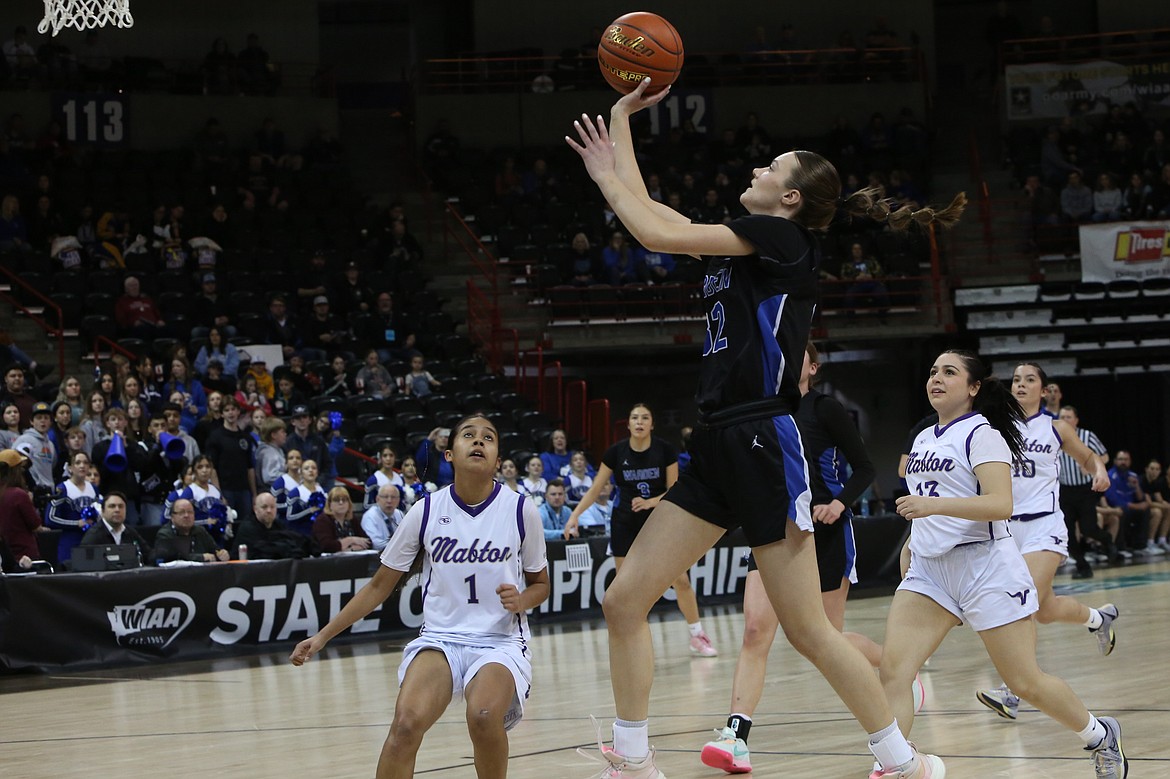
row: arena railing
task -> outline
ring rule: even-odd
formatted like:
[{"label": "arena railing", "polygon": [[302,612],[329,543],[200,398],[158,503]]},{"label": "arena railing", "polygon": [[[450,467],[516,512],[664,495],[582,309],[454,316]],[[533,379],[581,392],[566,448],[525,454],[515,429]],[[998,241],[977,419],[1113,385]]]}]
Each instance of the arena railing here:
[{"label": "arena railing", "polygon": [[1163,58],[1170,39],[1170,27],[1149,28],[1077,35],[1021,38],[1004,41],[999,48],[999,60],[1002,65],[1046,62],[1067,62],[1100,59],[1123,63],[1136,63],[1154,57]]},{"label": "arena railing", "polygon": [[[885,47],[881,48],[834,48],[787,50],[777,49],[750,53],[721,51],[687,53],[685,68],[687,86],[696,88],[729,85],[843,84],[890,80],[914,82],[924,79],[926,74],[924,59],[916,47]],[[422,93],[467,93],[533,91],[551,91],[569,84],[578,89],[609,89],[591,55],[568,58],[516,52],[471,54],[455,58],[435,58],[422,61],[415,78]]]},{"label": "arena railing", "polygon": [[20,289],[22,293],[41,303],[41,313],[52,311],[56,314],[57,327],[52,326],[31,307],[27,305],[16,295],[0,291],[0,298],[22,313],[31,322],[41,329],[51,339],[55,341],[57,355],[58,375],[65,376],[65,349],[64,345],[65,329],[65,318],[62,308],[39,291],[24,281],[7,267],[0,265],[0,273],[9,280],[10,290]]}]

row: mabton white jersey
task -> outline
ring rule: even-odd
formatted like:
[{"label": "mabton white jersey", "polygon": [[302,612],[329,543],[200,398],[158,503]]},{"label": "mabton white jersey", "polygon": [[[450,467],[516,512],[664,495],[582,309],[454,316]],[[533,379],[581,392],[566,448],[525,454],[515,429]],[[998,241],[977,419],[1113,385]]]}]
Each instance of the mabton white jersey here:
[{"label": "mabton white jersey", "polygon": [[[909,456],[906,479],[910,493],[924,496],[954,498],[967,498],[979,495],[979,485],[973,468],[988,462],[1012,463],[1012,456],[1006,441],[980,413],[972,412],[953,421],[944,427],[936,425],[927,428],[916,437]],[[1010,537],[1006,520],[981,523],[939,514],[913,520],[910,548],[913,553],[925,557],[937,557],[962,544]]]},{"label": "mabton white jersey", "polygon": [[1058,484],[1059,468],[1058,461],[1062,443],[1050,416],[1041,412],[1021,423],[1017,423],[1024,440],[1024,450],[1022,458],[1013,462],[1013,505],[1012,520],[1028,520],[1059,513]]},{"label": "mabton white jersey", "polygon": [[382,564],[399,571],[408,571],[420,549],[425,553],[421,579],[423,598],[423,635],[443,641],[474,646],[497,645],[502,641],[512,641],[525,648],[529,633],[526,613],[514,614],[504,608],[496,591],[501,584],[511,584],[522,592],[526,587],[524,572],[535,573],[547,567],[545,542],[539,513],[532,501],[495,483],[489,499],[471,508],[456,495],[453,484],[428,495],[411,508],[381,555]]}]

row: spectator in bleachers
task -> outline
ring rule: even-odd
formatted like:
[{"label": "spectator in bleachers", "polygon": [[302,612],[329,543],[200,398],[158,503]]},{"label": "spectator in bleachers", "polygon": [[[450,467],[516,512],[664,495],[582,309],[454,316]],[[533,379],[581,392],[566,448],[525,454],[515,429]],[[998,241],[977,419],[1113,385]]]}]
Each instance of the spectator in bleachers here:
[{"label": "spectator in bleachers", "polygon": [[325,439],[314,430],[313,421],[307,405],[293,407],[291,423],[293,427],[293,432],[289,434],[284,447],[286,454],[295,448],[300,452],[303,460],[313,460],[316,468],[319,463],[327,463],[314,472],[315,480],[321,471],[329,470],[332,462]]},{"label": "spectator in bleachers", "polygon": [[[218,292],[217,276],[213,273],[203,273],[200,277],[200,291],[192,308],[195,325],[191,331],[191,337],[196,338],[208,337],[211,328],[219,328],[222,337],[230,338],[236,335],[237,330],[231,323],[232,313],[228,300]],[[227,372],[234,375],[237,366],[229,367],[227,362],[222,361]],[[197,369],[201,374],[205,371],[199,368],[197,363]]]},{"label": "spectator in bleachers", "polygon": [[433,376],[425,367],[425,356],[416,352],[410,358],[410,372],[403,378],[403,390],[406,395],[421,398],[431,394],[434,388],[440,387],[442,383]]},{"label": "spectator in bleachers", "polygon": [[383,291],[377,295],[375,307],[371,317],[365,322],[366,331],[361,334],[366,342],[377,346],[379,360],[383,362],[401,358],[410,350],[414,348],[415,339],[406,320],[395,312],[391,292]]},{"label": "spectator in bleachers", "polygon": [[356,312],[368,312],[374,307],[375,299],[374,292],[361,278],[361,272],[356,262],[351,261],[346,264],[342,277],[336,287],[333,294],[336,305],[336,313],[341,316],[347,316]]},{"label": "spectator in bleachers", "polygon": [[499,473],[497,480],[505,487],[517,493],[521,493],[521,486],[519,482],[519,472],[515,462],[512,459],[508,458],[501,461]]},{"label": "spectator in bleachers", "polygon": [[169,398],[175,393],[182,393],[182,428],[189,432],[193,431],[200,417],[207,413],[207,397],[201,382],[193,376],[190,365],[185,358],[177,357],[171,360],[169,378],[164,384],[160,393]]},{"label": "spectator in bleachers", "polygon": [[250,416],[256,410],[263,412],[265,416],[272,414],[272,409],[267,397],[259,390],[255,374],[247,372],[240,377],[234,398],[241,410],[241,414]]},{"label": "spectator in bleachers", "polygon": [[371,541],[363,529],[360,522],[354,522],[354,510],[352,500],[345,487],[336,487],[328,491],[326,508],[313,522],[312,535],[324,553],[333,553],[349,551],[363,551],[371,548]]},{"label": "spectator in bleachers", "polygon": [[68,375],[62,380],[55,402],[66,402],[71,408],[71,426],[80,424],[84,407],[84,401],[82,388],[80,380],[75,375]]},{"label": "spectator in bleachers", "polygon": [[238,374],[240,363],[240,354],[236,346],[226,340],[226,333],[217,325],[213,325],[206,330],[207,343],[201,346],[194,363],[195,373],[201,376],[206,375],[208,364],[213,360],[218,361],[225,374],[229,376],[234,376]]},{"label": "spectator in bleachers", "polygon": [[142,440],[147,452],[142,469],[139,473],[140,484],[139,507],[140,518],[143,525],[153,526],[162,524],[164,508],[167,496],[174,484],[181,481],[183,474],[193,457],[184,444],[182,456],[174,457],[161,443],[166,423],[164,417],[156,416],[150,420],[146,434]]},{"label": "spectator in bleachers", "polygon": [[167,270],[180,271],[185,269],[188,257],[184,247],[180,220],[175,218],[181,207],[169,207],[160,203],[154,207],[151,213],[151,223],[148,236],[150,249],[158,259],[161,268]]},{"label": "spectator in bleachers", "polygon": [[34,500],[40,510],[47,504],[47,497],[52,491],[55,481],[57,455],[57,448],[50,436],[53,420],[52,411],[48,403],[38,402],[32,406],[30,424],[17,439],[13,446],[27,456],[30,461],[28,469],[34,492]]},{"label": "spectator in bleachers", "polygon": [[328,491],[318,483],[319,468],[317,462],[309,458],[302,460],[300,475],[300,483],[289,495],[286,520],[290,528],[306,535],[312,535],[312,525],[326,508]]},{"label": "spectator in bleachers", "polygon": [[1147,556],[1153,555],[1152,550],[1155,546],[1166,552],[1170,552],[1170,542],[1167,537],[1170,533],[1170,484],[1159,460],[1153,457],[1148,463],[1143,473],[1140,485],[1150,502],[1150,526],[1147,547]]},{"label": "spectator in bleachers", "polygon": [[916,185],[908,172],[901,169],[894,169],[890,171],[887,189],[887,195],[899,204],[908,204],[917,209],[925,202],[925,195]]},{"label": "spectator in bleachers", "polygon": [[526,477],[520,482],[520,492],[530,498],[539,506],[544,502],[548,483],[543,476],[544,471],[543,462],[539,456],[533,455],[527,462],[525,468]]},{"label": "spectator in bleachers", "polygon": [[306,398],[296,387],[290,371],[286,369],[278,369],[275,379],[276,387],[271,403],[273,414],[283,417],[290,416],[293,408],[306,402]]},{"label": "spectator in bleachers", "polygon": [[14,362],[5,367],[4,380],[4,389],[0,396],[0,401],[8,402],[17,406],[20,411],[20,427],[22,431],[32,422],[32,409],[37,400],[27,387],[25,369],[18,363]]},{"label": "spectator in bleachers", "polygon": [[532,163],[532,167],[521,175],[521,185],[525,198],[535,204],[540,205],[558,200],[558,181],[548,167],[546,160],[542,157],[536,157]]},{"label": "spectator in bleachers", "polygon": [[881,280],[883,273],[880,262],[865,253],[865,247],[859,242],[855,242],[851,245],[850,256],[841,264],[840,277],[850,285],[846,288],[845,301],[848,316],[853,317],[856,309],[863,306],[876,308],[883,322],[890,302],[887,288]]},{"label": "spectator in bleachers", "polygon": [[703,224],[727,224],[731,220],[729,208],[720,201],[718,190],[713,187],[708,187],[705,192],[701,203],[691,213],[692,221]]},{"label": "spectator in bleachers", "polygon": [[1130,176],[1128,183],[1122,194],[1122,218],[1137,219],[1144,219],[1151,218],[1153,211],[1151,201],[1152,188],[1145,180],[1143,174],[1139,171],[1134,171]]},{"label": "spectator in bleachers", "polygon": [[287,362],[303,345],[297,325],[288,312],[286,300],[282,294],[276,294],[270,299],[267,320],[267,334],[265,339],[267,343],[281,345],[284,358]]},{"label": "spectator in bleachers", "polygon": [[124,293],[115,303],[114,315],[118,328],[123,334],[149,341],[167,335],[166,322],[153,299],[141,292],[141,287],[138,277],[130,276],[123,281]]},{"label": "spectator in bleachers", "polygon": [[216,38],[212,43],[211,49],[205,56],[201,68],[204,81],[205,92],[209,94],[224,95],[234,94],[236,73],[237,68],[235,55],[231,52],[227,42],[222,38]]},{"label": "spectator in bleachers", "polygon": [[1035,243],[1042,247],[1047,244],[1048,236],[1042,231],[1060,224],[1060,202],[1058,194],[1042,182],[1039,175],[1029,174],[1026,178],[1021,194],[1020,212],[1025,215]]},{"label": "spectator in bleachers", "polygon": [[1106,172],[1099,175],[1097,188],[1093,193],[1093,212],[1091,218],[1093,222],[1117,221],[1122,218],[1122,193],[1117,187],[1112,175]]},{"label": "spectator in bleachers", "polygon": [[53,476],[55,480],[59,480],[68,461],[68,443],[67,438],[68,432],[72,426],[71,409],[65,401],[56,401],[51,404],[51,424],[47,433],[54,446],[56,452]]},{"label": "spectator in bleachers", "polygon": [[240,429],[239,423],[242,409],[234,397],[225,397],[222,406],[222,424],[210,431],[207,438],[205,452],[212,462],[216,470],[219,486],[225,502],[242,518],[249,514],[257,489],[254,461],[255,443],[249,432]]},{"label": "spectator in bleachers", "polygon": [[[124,410],[110,407],[104,414],[105,426],[110,434],[108,438],[95,444],[90,459],[100,475],[100,490],[107,495],[116,490],[122,492],[127,497],[126,522],[131,525],[139,524],[138,500],[140,488],[137,472],[143,469],[147,450],[139,446],[128,426],[128,418]],[[115,437],[120,437],[125,457],[124,463],[120,464],[111,457]]]},{"label": "spectator in bleachers", "polygon": [[386,368],[379,363],[379,357],[377,349],[370,349],[367,354],[364,365],[358,371],[354,380],[356,388],[360,394],[384,400],[397,391],[397,384]]},{"label": "spectator in bleachers", "polygon": [[1117,132],[1110,142],[1103,156],[1103,165],[1109,171],[1126,171],[1135,169],[1141,162],[1140,156],[1134,148],[1129,136],[1123,132]]},{"label": "spectator in bleachers", "polygon": [[238,385],[238,381],[230,379],[223,369],[222,363],[215,359],[208,361],[205,372],[199,378],[209,399],[209,405],[213,391],[222,396],[233,395]]},{"label": "spectator in bleachers", "polygon": [[107,408],[116,407],[117,393],[117,380],[114,374],[109,370],[103,370],[95,384],[94,388],[101,391],[105,400]]},{"label": "spectator in bleachers", "polygon": [[379,469],[372,474],[366,481],[363,508],[367,510],[373,506],[381,488],[388,486],[406,488],[402,475],[395,469],[397,454],[390,444],[384,444],[378,453]]},{"label": "spectator in bleachers", "polygon": [[3,53],[12,74],[17,78],[28,79],[36,78],[38,74],[38,65],[36,57],[36,52],[29,42],[27,30],[23,25],[15,27],[13,37],[5,41],[3,45]]},{"label": "spectator in bleachers", "polygon": [[1150,210],[1155,218],[1160,219],[1170,217],[1170,162],[1162,167],[1158,180],[1153,184],[1149,200]]},{"label": "spectator in bleachers", "polygon": [[374,503],[366,508],[361,519],[361,528],[369,539],[374,550],[382,551],[405,516],[399,508],[401,501],[401,493],[398,486],[391,484],[384,484],[376,490]]},{"label": "spectator in bleachers", "polygon": [[104,395],[99,390],[95,389],[87,393],[85,406],[80,423],[81,428],[86,436],[86,453],[92,455],[93,448],[98,443],[109,438],[109,433],[104,424],[104,414],[106,407]]},{"label": "spectator in bleachers", "polygon": [[20,408],[10,400],[2,400],[0,404],[0,451],[11,448],[22,432],[20,425]]},{"label": "spectator in bleachers", "polygon": [[30,570],[34,560],[41,559],[36,533],[44,531],[40,514],[33,505],[28,490],[25,473],[29,460],[17,450],[0,451],[0,538],[4,539],[17,566],[16,570]]},{"label": "spectator in bleachers", "polygon": [[566,498],[570,508],[575,508],[580,499],[592,485],[593,475],[584,451],[573,451],[570,460],[568,472],[562,477],[566,484]]},{"label": "spectator in bleachers", "polygon": [[608,282],[615,286],[632,283],[636,283],[643,280],[644,272],[643,256],[644,252],[641,247],[635,246],[628,241],[624,232],[616,229],[611,235],[610,242],[602,249],[602,259]]},{"label": "spectator in bleachers", "polygon": [[292,380],[297,391],[302,393],[308,398],[320,392],[321,378],[315,371],[308,369],[303,356],[294,353],[291,357],[286,358],[286,365],[288,373]]},{"label": "spectator in bleachers", "polygon": [[427,493],[426,485],[421,479],[418,473],[415,457],[407,455],[402,462],[401,472],[405,486],[403,493],[404,501],[408,508]]},{"label": "spectator in bleachers", "polygon": [[127,428],[134,436],[138,440],[142,440],[147,428],[150,417],[141,401],[136,398],[132,398],[128,402],[125,408],[127,415]]},{"label": "spectator in bleachers", "polygon": [[1140,485],[1140,480],[1137,474],[1131,470],[1132,458],[1127,450],[1118,450],[1114,456],[1114,464],[1109,470],[1110,486],[1101,499],[1101,504],[1121,511],[1120,526],[1116,541],[1118,553],[1129,550],[1130,554],[1145,554],[1149,523],[1149,502]]},{"label": "spectator in bleachers", "polygon": [[246,419],[247,428],[254,441],[258,444],[260,443],[260,430],[262,429],[264,422],[271,416],[261,408],[258,407],[253,409]]},{"label": "spectator in bleachers", "polygon": [[258,34],[253,32],[247,35],[246,44],[237,57],[238,73],[237,83],[244,92],[252,95],[271,94],[275,91],[277,84],[276,72],[271,66],[268,54],[261,45]]},{"label": "spectator in bleachers", "polygon": [[[193,462],[201,453],[201,446],[193,436],[181,427],[182,413],[182,392],[175,392],[176,401],[169,401],[162,405],[160,410],[164,420],[166,432],[170,435],[181,438],[184,442],[186,457],[189,462]],[[217,402],[215,417],[203,428],[209,432],[213,428],[219,418],[219,407]],[[212,410],[208,408],[209,416]]]},{"label": "spectator in bleachers", "polygon": [[270,209],[287,210],[289,204],[281,188],[275,181],[271,171],[271,166],[260,153],[253,153],[248,156],[246,168],[242,173],[237,189],[244,208],[249,211]]},{"label": "spectator in bleachers", "polygon": [[1044,183],[1054,188],[1063,185],[1067,180],[1070,173],[1082,173],[1081,169],[1069,159],[1063,143],[1060,130],[1056,125],[1049,127],[1041,147],[1040,169]]},{"label": "spectator in bleachers", "polygon": [[1141,166],[1146,175],[1157,175],[1165,165],[1170,164],[1170,144],[1167,140],[1165,130],[1158,128],[1153,131],[1150,145],[1143,152]]},{"label": "spectator in bleachers", "polygon": [[[565,536],[565,524],[571,515],[571,510],[566,504],[566,490],[564,481],[560,478],[555,478],[547,483],[544,502],[539,507],[544,532],[545,540],[562,540]],[[574,529],[569,535],[576,537],[577,533]]]},{"label": "spectator in bleachers", "polygon": [[47,254],[54,239],[64,234],[66,229],[63,218],[53,205],[52,200],[48,195],[41,195],[37,199],[33,210],[28,220],[27,227],[28,240],[30,248],[37,252]]},{"label": "spectator in bleachers", "polygon": [[1061,190],[1060,197],[1062,216],[1065,221],[1075,223],[1086,222],[1091,218],[1093,211],[1093,191],[1083,183],[1080,172],[1072,172],[1068,174],[1066,186]]},{"label": "spectator in bleachers", "polygon": [[110,404],[113,407],[127,409],[130,400],[139,400],[141,397],[141,388],[139,379],[136,374],[131,374],[122,380],[120,389],[116,393]]},{"label": "spectator in bleachers", "polygon": [[[262,355],[258,355],[249,359],[246,369],[246,372],[255,378],[258,390],[265,398],[270,400],[275,393],[275,383],[272,374],[268,371],[266,359]],[[240,365],[244,365],[243,358]]]},{"label": "spectator in bleachers", "polygon": [[385,260],[384,270],[389,273],[396,274],[404,271],[422,262],[424,254],[423,248],[415,236],[408,231],[406,223],[400,219],[390,223],[389,233],[383,235],[379,249]]},{"label": "spectator in bleachers", "polygon": [[199,235],[213,242],[220,247],[226,249],[236,248],[240,242],[240,224],[231,218],[225,204],[221,202],[213,204],[205,220],[198,227],[197,231]]},{"label": "spectator in bleachers", "polygon": [[420,442],[415,455],[415,463],[425,464],[419,476],[427,479],[428,491],[433,491],[431,484],[436,488],[441,488],[454,482],[454,475],[452,463],[447,461],[443,454],[449,448],[451,429],[444,427],[436,427],[431,430],[426,439]]},{"label": "spectator in bleachers", "polygon": [[169,522],[174,505],[181,500],[191,501],[195,508],[195,522],[206,529],[218,545],[222,544],[226,530],[231,521],[228,504],[224,502],[222,492],[212,479],[215,475],[213,461],[206,455],[200,455],[194,459],[192,467],[194,478],[191,482],[176,492],[171,493],[164,508],[164,520]]},{"label": "spectator in bleachers", "polygon": [[341,355],[335,355],[330,362],[329,372],[323,378],[321,395],[330,397],[347,398],[353,394],[350,384],[350,379],[347,369],[346,359]]},{"label": "spectator in bleachers", "polygon": [[584,232],[577,232],[572,238],[569,255],[564,262],[564,267],[560,269],[567,283],[583,287],[598,283],[598,277],[599,265],[597,253],[593,251],[590,241]]},{"label": "spectator in bleachers", "polygon": [[662,185],[660,176],[656,173],[652,172],[646,176],[646,183],[647,193],[650,198],[656,202],[661,203],[665,202],[665,191]]},{"label": "spectator in bleachers", "polygon": [[296,293],[299,307],[303,309],[307,305],[312,305],[315,298],[328,295],[330,282],[325,253],[319,249],[311,253],[308,266],[298,276],[296,280]]},{"label": "spectator in bleachers", "polygon": [[494,186],[495,197],[502,203],[512,204],[518,201],[524,194],[521,176],[515,165],[515,157],[507,154],[502,161],[499,170],[495,173]]},{"label": "spectator in bleachers", "polygon": [[31,247],[28,242],[28,233],[25,221],[21,215],[19,199],[14,195],[5,195],[0,202],[0,251],[29,251]]},{"label": "spectator in bleachers", "polygon": [[568,472],[572,455],[568,449],[567,432],[562,429],[556,429],[550,434],[548,450],[539,454],[543,468],[543,473],[551,477],[565,476]]},{"label": "spectator in bleachers", "polygon": [[100,502],[100,493],[87,479],[90,467],[89,457],[83,452],[76,452],[69,460],[64,472],[64,479],[56,485],[50,504],[45,513],[45,528],[60,531],[57,556],[59,561],[69,560],[73,548],[79,544],[90,520],[87,516],[86,508]]},{"label": "spectator in bleachers", "polygon": [[284,132],[278,128],[274,119],[270,116],[263,118],[261,126],[254,135],[254,143],[253,150],[262,156],[266,163],[275,167],[281,167],[287,162],[288,149]]},{"label": "spectator in bleachers", "polygon": [[229,558],[229,553],[224,549],[219,547],[205,527],[195,525],[195,507],[191,500],[181,498],[175,501],[171,509],[169,523],[161,527],[155,539],[154,558],[160,563],[171,562],[179,560],[191,562],[226,562]]}]

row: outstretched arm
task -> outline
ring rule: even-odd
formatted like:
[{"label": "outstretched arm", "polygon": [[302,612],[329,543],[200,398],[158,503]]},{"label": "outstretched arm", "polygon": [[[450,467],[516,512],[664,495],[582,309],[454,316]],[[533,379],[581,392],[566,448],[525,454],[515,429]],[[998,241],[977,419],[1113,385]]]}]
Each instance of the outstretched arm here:
[{"label": "outstretched arm", "polygon": [[326,626],[313,636],[299,643],[289,657],[293,665],[299,666],[321,651],[331,639],[370,613],[388,598],[401,578],[406,572],[393,569],[381,564],[373,578],[364,586],[357,593]]},{"label": "outstretched arm", "polygon": [[[690,219],[671,208],[650,198],[637,163],[629,121],[632,115],[663,100],[670,92],[669,86],[657,93],[649,96],[644,95],[651,80],[643,79],[637,88],[617,101],[611,109],[609,128],[615,159],[615,171],[620,181],[649,208],[665,219],[675,223],[690,223]],[[588,121],[584,113],[581,120]]]},{"label": "outstretched arm", "polygon": [[[573,123],[581,140],[580,144],[566,135],[566,141],[582,158],[589,174],[619,218],[643,246],[650,251],[700,255],[745,256],[755,253],[755,247],[724,225],[704,225],[677,222],[662,215],[657,208],[652,208],[623,182],[617,172],[614,149],[603,119],[599,116],[595,121],[584,118]],[[651,202],[647,195],[645,201]]]}]

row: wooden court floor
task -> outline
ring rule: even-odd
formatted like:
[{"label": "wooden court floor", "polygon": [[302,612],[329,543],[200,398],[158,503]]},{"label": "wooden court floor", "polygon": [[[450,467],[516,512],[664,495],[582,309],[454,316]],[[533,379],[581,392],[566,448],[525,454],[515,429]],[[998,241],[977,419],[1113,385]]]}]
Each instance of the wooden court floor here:
[{"label": "wooden court floor", "polygon": [[[41,677],[0,677],[0,776],[9,779],[167,777],[371,777],[393,710],[400,645],[376,644],[335,648],[299,670],[286,663],[286,652],[234,660]],[[1170,777],[1170,561],[1098,571],[1095,579],[1076,583],[1059,574],[1057,586],[1093,605],[1114,601],[1121,609],[1116,652],[1104,659],[1083,627],[1041,627],[1041,664],[1069,682],[1093,712],[1116,715],[1122,723],[1132,777]],[[928,700],[911,738],[947,759],[947,777],[1092,777],[1092,767],[1077,738],[1026,705],[1015,722],[999,719],[975,701],[975,689],[999,683],[978,639],[968,628],[955,629],[923,672]],[[608,681],[606,634],[602,622],[577,625],[535,623],[533,692],[523,721],[511,734],[510,776],[514,779],[586,779],[601,769],[574,752],[595,742],[588,715],[608,725],[614,713]],[[755,773],[762,777],[865,777],[871,765],[863,733],[819,674],[780,638],[772,651],[767,688],[750,737]],[[703,623],[722,654],[713,660],[689,657],[686,629],[675,611],[653,618],[658,668],[651,710],[651,742],[659,752],[658,764],[669,779],[700,779],[725,775],[700,764],[697,751],[724,720],[743,621],[737,608],[724,606],[705,609]],[[429,731],[418,760],[418,773],[446,779],[475,777],[461,706],[456,705]],[[881,640],[889,596],[851,600],[847,614],[847,627]]]}]

